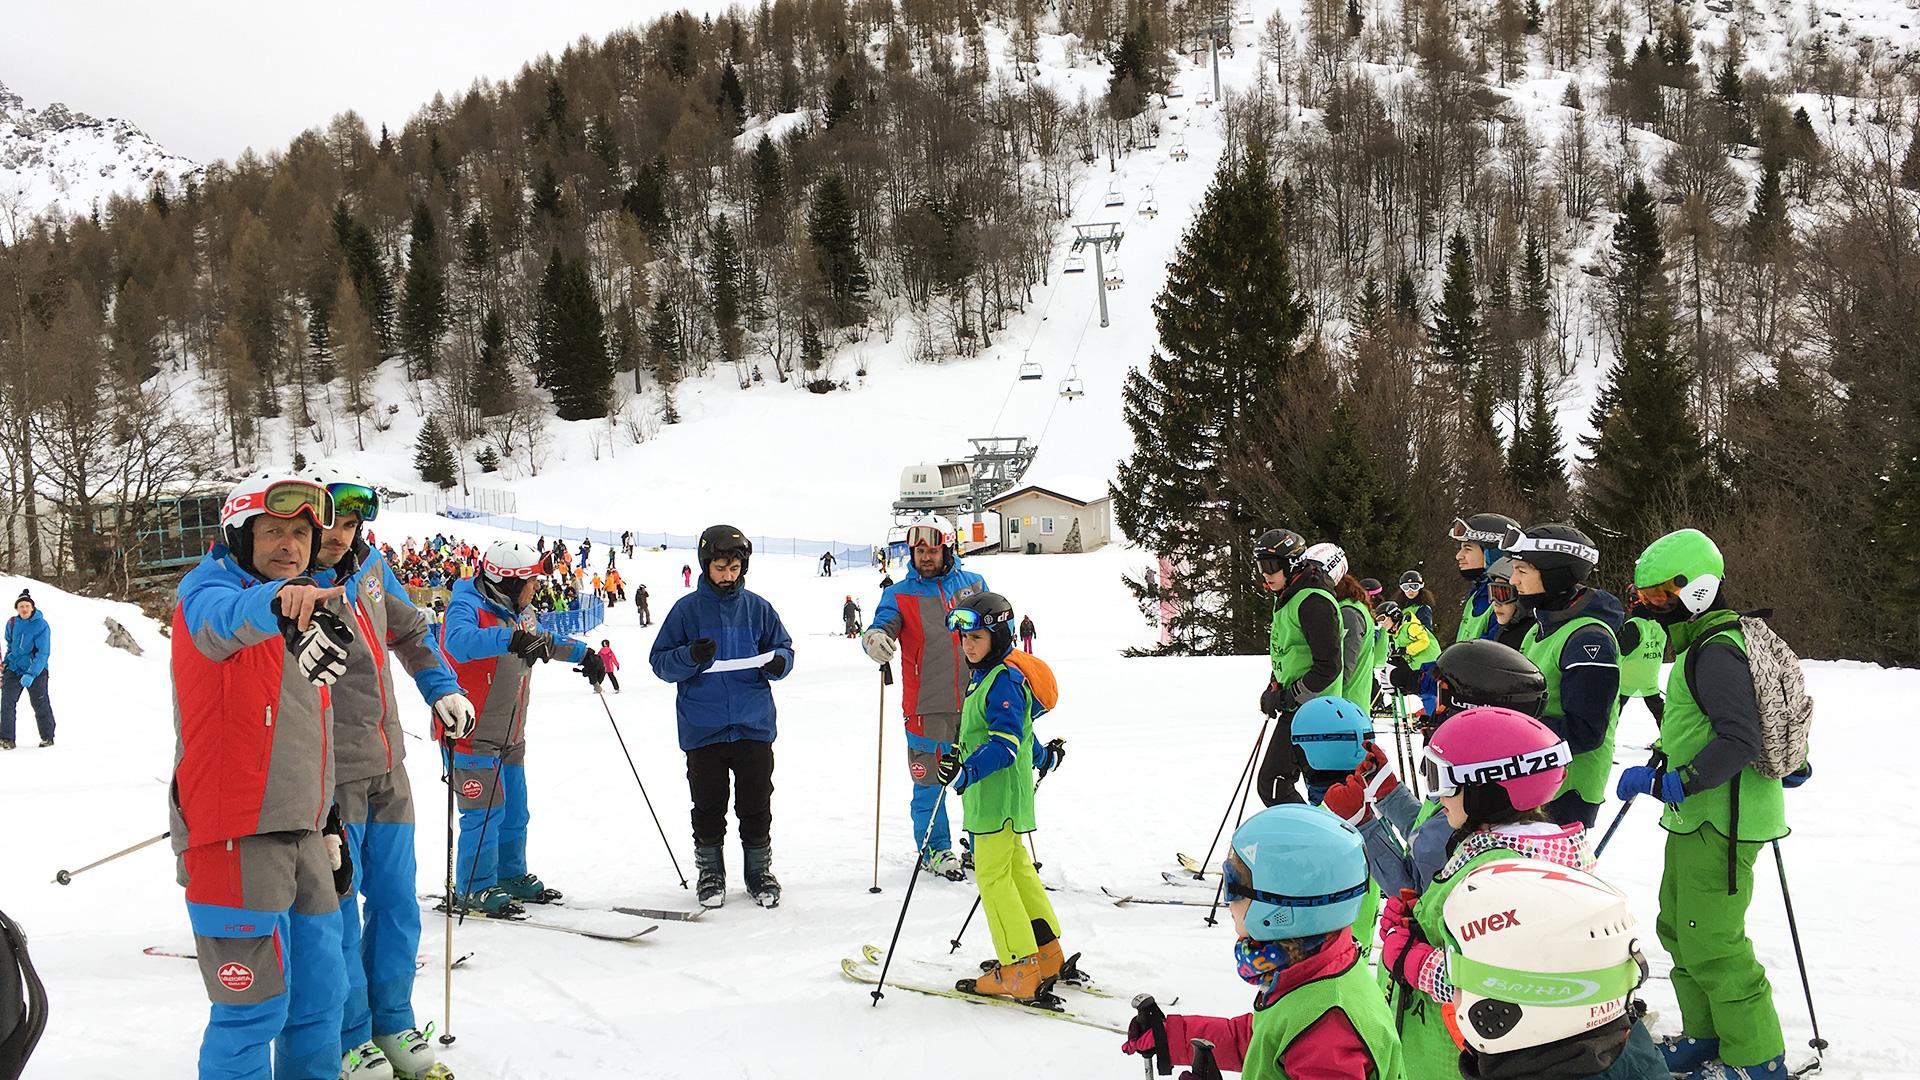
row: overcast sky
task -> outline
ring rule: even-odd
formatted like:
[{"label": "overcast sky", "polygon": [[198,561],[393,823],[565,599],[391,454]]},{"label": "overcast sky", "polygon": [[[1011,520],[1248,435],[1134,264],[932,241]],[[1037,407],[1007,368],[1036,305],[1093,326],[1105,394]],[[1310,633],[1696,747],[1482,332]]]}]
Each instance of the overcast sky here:
[{"label": "overcast sky", "polygon": [[128,119],[168,149],[203,162],[234,158],[244,147],[282,147],[302,129],[321,126],[345,108],[357,109],[373,131],[383,122],[397,128],[437,91],[462,91],[475,77],[506,78],[540,53],[558,53],[584,33],[597,41],[609,31],[679,9],[724,11],[726,0],[380,0],[338,0],[329,4],[280,0],[190,0],[182,5],[109,0],[26,0],[8,6],[0,39],[0,81],[37,108],[58,100],[86,113]]}]

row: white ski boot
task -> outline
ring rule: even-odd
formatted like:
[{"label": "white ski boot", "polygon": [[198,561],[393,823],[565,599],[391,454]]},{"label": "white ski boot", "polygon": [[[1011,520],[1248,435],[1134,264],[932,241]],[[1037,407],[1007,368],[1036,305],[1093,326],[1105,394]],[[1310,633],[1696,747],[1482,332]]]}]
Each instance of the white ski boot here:
[{"label": "white ski boot", "polygon": [[430,1022],[425,1033],[416,1028],[388,1035],[375,1035],[374,1042],[385,1055],[397,1080],[451,1080],[453,1074],[448,1066],[437,1062],[430,1034],[433,1026]]},{"label": "white ski boot", "polygon": [[396,1080],[390,1063],[381,1048],[373,1042],[366,1042],[343,1055],[340,1076],[341,1080]]}]

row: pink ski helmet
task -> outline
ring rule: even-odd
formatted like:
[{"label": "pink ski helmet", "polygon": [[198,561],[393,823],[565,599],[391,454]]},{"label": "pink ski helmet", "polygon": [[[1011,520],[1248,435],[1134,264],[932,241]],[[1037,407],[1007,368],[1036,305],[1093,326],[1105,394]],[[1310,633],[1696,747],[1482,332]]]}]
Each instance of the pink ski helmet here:
[{"label": "pink ski helmet", "polygon": [[1423,779],[1435,795],[1446,795],[1473,784],[1499,784],[1515,810],[1531,810],[1549,803],[1560,787],[1573,756],[1567,743],[1537,718],[1503,707],[1472,707],[1456,713],[1440,725],[1431,736],[1421,767]]}]

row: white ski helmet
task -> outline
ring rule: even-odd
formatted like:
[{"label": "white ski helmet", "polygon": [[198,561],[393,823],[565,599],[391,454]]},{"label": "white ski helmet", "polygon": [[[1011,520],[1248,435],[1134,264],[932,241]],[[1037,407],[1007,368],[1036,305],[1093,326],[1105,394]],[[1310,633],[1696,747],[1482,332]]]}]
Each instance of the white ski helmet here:
[{"label": "white ski helmet", "polygon": [[916,547],[937,547],[941,550],[943,559],[940,575],[943,576],[952,570],[957,547],[955,534],[938,518],[929,514],[922,514],[908,525],[905,536],[909,554]]},{"label": "white ski helmet", "polygon": [[[520,541],[496,540],[488,547],[480,563],[477,587],[492,600],[504,607],[517,610],[518,583],[538,578],[550,572],[552,567],[551,557]],[[511,592],[505,587],[508,580],[517,583]]]},{"label": "white ski helmet", "polygon": [[1488,861],[1455,885],[1442,910],[1448,933],[1448,977],[1456,988],[1455,1019],[1460,1035],[1471,1048],[1482,1053],[1506,1053],[1574,1037],[1627,1016],[1632,992],[1645,980],[1647,967],[1637,945],[1637,925],[1623,893],[1591,874],[1536,859],[1514,858]]},{"label": "white ski helmet", "polygon": [[305,515],[314,524],[315,532],[307,569],[311,570],[319,545],[319,530],[332,526],[334,512],[332,500],[324,486],[289,472],[264,468],[245,477],[232,488],[222,507],[220,520],[226,545],[246,571],[253,572],[251,520],[263,514],[288,519]]},{"label": "white ski helmet", "polygon": [[371,522],[377,517],[380,507],[380,491],[357,471],[345,466],[325,461],[309,469],[311,479],[327,488],[333,499],[336,514],[350,513],[358,515],[362,525]]},{"label": "white ski helmet", "polygon": [[1349,572],[1349,565],[1347,557],[1343,549],[1337,545],[1323,542],[1309,547],[1302,557],[1304,561],[1315,563],[1321,567],[1329,579],[1336,583],[1347,577]]}]

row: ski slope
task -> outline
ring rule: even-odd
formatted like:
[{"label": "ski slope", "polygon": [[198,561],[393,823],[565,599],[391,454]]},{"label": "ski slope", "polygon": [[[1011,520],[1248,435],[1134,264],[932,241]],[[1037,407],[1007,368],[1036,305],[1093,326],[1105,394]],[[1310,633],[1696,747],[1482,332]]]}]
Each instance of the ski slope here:
[{"label": "ski slope", "polygon": [[[740,892],[738,846],[729,838],[730,902],[696,924],[667,923],[639,944],[614,944],[473,922],[455,932],[457,952],[477,951],[455,976],[450,1064],[463,1080],[683,1076],[814,1078],[993,1075],[1007,1069],[1076,1079],[1134,1074],[1113,1035],[1016,1013],[891,991],[879,1005],[838,970],[864,944],[886,945],[904,894],[911,849],[897,690],[882,703],[875,668],[838,630],[841,599],[850,592],[870,614],[879,578],[870,568],[817,578],[812,560],[758,557],[747,582],[776,604],[796,642],[796,671],[775,689],[780,715],[773,837],[783,905],[760,911]],[[1038,624],[1037,651],[1059,674],[1064,699],[1042,730],[1068,739],[1069,759],[1041,790],[1036,842],[1071,951],[1116,994],[1150,991],[1186,1012],[1242,1011],[1250,994],[1233,972],[1230,924],[1206,928],[1199,908],[1113,907],[1099,887],[1143,895],[1199,894],[1160,883],[1177,850],[1201,855],[1260,725],[1253,701],[1265,678],[1262,658],[1122,659],[1120,649],[1149,640],[1117,578],[1137,557],[1116,548],[1074,558],[984,557],[969,562]],[[33,586],[53,629],[52,693],[61,724],[58,747],[0,753],[0,818],[9,830],[0,905],[25,926],[52,999],[53,1019],[29,1075],[40,1080],[118,1076],[188,1079],[207,1007],[195,964],[140,955],[146,945],[190,950],[192,942],[169,856],[160,844],[56,886],[52,877],[162,830],[173,743],[165,639],[132,609]],[[1890,753],[1883,722],[1920,694],[1920,674],[1855,663],[1809,663],[1809,684],[1821,710],[1813,744],[1821,773],[1789,800],[1794,833],[1784,844],[1833,1079],[1920,1077],[1920,1049],[1901,1033],[1919,1002],[1889,907],[1920,885],[1920,856],[1884,840],[1906,809],[1905,755]],[[688,907],[600,706],[582,679],[556,664],[537,673],[530,715],[531,868],[579,904]],[[651,637],[625,605],[602,632],[622,659],[623,694],[607,696],[683,870],[692,868],[683,762],[674,737],[672,688],[652,678],[645,659]],[[898,954],[917,978],[960,978],[991,949],[978,919],[955,957],[948,946],[974,898],[973,887],[924,878],[916,888]],[[1763,857],[1750,929],[1772,977],[1791,1052],[1802,1055],[1810,1032],[1773,871]],[[1600,868],[1632,896],[1656,973],[1669,966],[1652,933],[1662,836],[1650,807],[1635,808]],[[444,866],[443,793],[427,742],[408,740],[423,890]],[[623,561],[622,573],[652,589],[657,620],[680,594],[681,551]],[[441,921],[427,917],[420,949],[433,960],[415,988],[419,1022],[440,1021]],[[1651,718],[1636,705],[1622,719],[1617,761],[1637,764],[1654,733]],[[871,895],[876,738],[883,738],[881,895]],[[395,514],[382,531],[389,542],[442,527],[479,541],[493,532]],[[137,659],[103,644],[106,615],[126,623],[147,651]],[[1669,984],[1655,979],[1644,989],[1662,1032],[1678,1026]],[[398,695],[409,731],[425,733],[428,712],[404,681]],[[0,577],[0,591],[12,596],[24,582]]]}]

